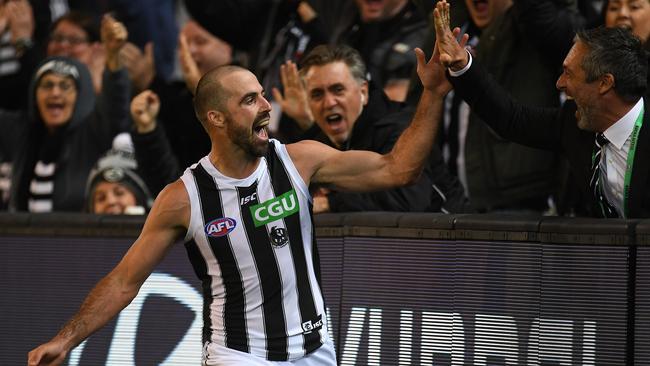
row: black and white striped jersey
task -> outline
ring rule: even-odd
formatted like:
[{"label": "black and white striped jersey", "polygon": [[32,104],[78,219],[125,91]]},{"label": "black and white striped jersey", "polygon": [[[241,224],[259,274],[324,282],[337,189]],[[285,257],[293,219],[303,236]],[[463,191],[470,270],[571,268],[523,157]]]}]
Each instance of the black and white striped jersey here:
[{"label": "black and white striped jersey", "polygon": [[319,348],[328,337],[325,309],[319,281],[320,271],[312,221],[312,201],[307,187],[292,162],[284,145],[271,138],[268,152],[252,175],[243,179],[234,179],[223,175],[205,157],[184,172],[182,180],[189,195],[191,206],[191,218],[186,239],[186,248],[196,273],[202,281],[204,297],[204,343],[208,341],[275,361],[295,360]]}]

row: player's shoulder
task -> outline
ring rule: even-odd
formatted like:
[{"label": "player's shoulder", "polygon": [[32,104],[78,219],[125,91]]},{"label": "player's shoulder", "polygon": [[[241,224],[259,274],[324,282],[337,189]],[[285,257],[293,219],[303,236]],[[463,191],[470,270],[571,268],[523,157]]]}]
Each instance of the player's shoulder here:
[{"label": "player's shoulder", "polygon": [[185,186],[181,179],[179,178],[173,182],[166,185],[160,193],[159,196],[163,195],[168,196],[187,195]]},{"label": "player's shoulder", "polygon": [[285,145],[288,153],[292,158],[301,156],[306,155],[318,154],[324,149],[330,149],[330,147],[318,141],[312,140],[303,140]]},{"label": "player's shoulder", "polygon": [[182,180],[179,179],[169,184],[159,193],[154,202],[154,206],[151,210],[159,215],[166,215],[170,214],[183,221],[190,221],[184,219],[189,218],[190,208],[190,202],[189,195]]},{"label": "player's shoulder", "polygon": [[287,145],[287,151],[294,165],[302,177],[305,183],[309,184],[314,174],[316,174],[327,161],[336,154],[340,154],[340,151],[333,148],[320,142],[312,140],[304,140]]}]

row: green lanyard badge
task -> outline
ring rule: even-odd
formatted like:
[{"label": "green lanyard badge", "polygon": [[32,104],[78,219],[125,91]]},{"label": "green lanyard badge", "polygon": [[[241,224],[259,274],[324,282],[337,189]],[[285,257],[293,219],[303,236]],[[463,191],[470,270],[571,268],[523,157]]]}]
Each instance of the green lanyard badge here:
[{"label": "green lanyard badge", "polygon": [[[643,123],[644,111],[644,107],[643,107],[635,122],[635,124],[631,136],[631,141],[627,159],[626,164],[626,170],[624,180],[624,188],[623,211],[624,218],[629,217],[629,198],[630,184],[634,161],[640,129]],[[595,157],[595,153],[592,153],[592,164],[594,163]]]}]

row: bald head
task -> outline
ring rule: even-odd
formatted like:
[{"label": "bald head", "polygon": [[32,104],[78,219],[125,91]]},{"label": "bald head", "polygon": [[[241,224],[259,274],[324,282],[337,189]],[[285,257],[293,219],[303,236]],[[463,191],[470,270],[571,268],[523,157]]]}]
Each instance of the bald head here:
[{"label": "bald head", "polygon": [[195,91],[194,104],[195,113],[198,119],[205,127],[206,118],[206,114],[209,110],[214,109],[221,111],[225,111],[225,104],[229,96],[229,89],[223,85],[222,80],[231,74],[240,71],[248,71],[240,66],[230,65],[224,65],[215,68],[205,74],[199,81]]}]

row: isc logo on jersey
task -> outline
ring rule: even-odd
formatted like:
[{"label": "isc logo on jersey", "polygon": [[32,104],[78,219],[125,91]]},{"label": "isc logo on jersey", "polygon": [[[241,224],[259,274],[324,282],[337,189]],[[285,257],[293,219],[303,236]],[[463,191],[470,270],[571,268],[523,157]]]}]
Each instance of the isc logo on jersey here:
[{"label": "isc logo on jersey", "polygon": [[255,200],[256,200],[257,196],[257,193],[255,192],[250,195],[245,197],[242,197],[240,200],[240,205],[242,206],[246,204]]},{"label": "isc logo on jersey", "polygon": [[250,207],[250,211],[256,228],[258,227],[294,214],[299,210],[298,198],[294,189],[293,189],[279,196],[256,205]]},{"label": "isc logo on jersey", "polygon": [[234,230],[236,226],[236,222],[233,218],[225,217],[224,218],[220,218],[209,222],[205,227],[205,231],[208,236],[213,237],[220,237],[224,236],[228,234]]},{"label": "isc logo on jersey", "polygon": [[309,320],[305,322],[302,323],[301,326],[303,330],[303,334],[308,334],[314,331],[321,329],[323,325],[322,316],[323,315],[318,315],[316,319]]}]

